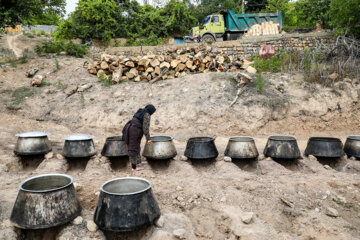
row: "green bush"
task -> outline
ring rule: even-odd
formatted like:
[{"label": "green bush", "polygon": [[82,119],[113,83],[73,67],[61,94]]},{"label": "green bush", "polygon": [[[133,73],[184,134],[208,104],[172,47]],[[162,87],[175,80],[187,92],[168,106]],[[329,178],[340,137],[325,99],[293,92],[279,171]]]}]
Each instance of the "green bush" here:
[{"label": "green bush", "polygon": [[87,52],[87,47],[85,46],[80,46],[70,42],[67,43],[63,41],[46,41],[41,44],[43,45],[37,45],[34,49],[34,50],[37,54],[46,53],[52,53],[61,54],[59,53],[65,51],[67,55],[78,57],[83,57]]},{"label": "green bush", "polygon": [[261,93],[262,93],[262,92],[264,89],[266,85],[266,82],[261,72],[259,73],[257,73],[255,81],[254,81],[258,92]]}]

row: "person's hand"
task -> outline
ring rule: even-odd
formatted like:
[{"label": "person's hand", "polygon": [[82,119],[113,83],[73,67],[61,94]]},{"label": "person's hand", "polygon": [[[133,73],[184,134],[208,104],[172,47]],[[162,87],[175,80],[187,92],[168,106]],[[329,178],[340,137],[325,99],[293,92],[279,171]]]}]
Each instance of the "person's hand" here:
[{"label": "person's hand", "polygon": [[147,143],[148,144],[150,145],[152,142],[151,140],[148,140]]}]

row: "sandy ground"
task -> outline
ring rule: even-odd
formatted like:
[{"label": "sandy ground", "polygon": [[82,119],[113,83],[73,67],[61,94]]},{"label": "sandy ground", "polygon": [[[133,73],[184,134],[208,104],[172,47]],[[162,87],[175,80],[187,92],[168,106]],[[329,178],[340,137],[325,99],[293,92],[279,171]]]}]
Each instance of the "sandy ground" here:
[{"label": "sandy ground", "polygon": [[[331,136],[340,138],[344,142],[348,135],[360,133],[359,79],[338,83],[331,89],[305,83],[301,74],[266,74],[267,85],[263,93],[258,93],[254,84],[246,86],[246,90],[233,107],[229,107],[236,94],[236,83],[232,74],[211,73],[185,76],[184,78],[163,81],[153,84],[128,82],[106,87],[95,77],[88,74],[83,66],[85,59],[58,57],[61,69],[56,70],[54,58],[37,58],[13,68],[8,66],[5,71],[0,70],[1,93],[0,98],[0,167],[2,184],[0,188],[0,239],[106,239],[176,239],[174,231],[184,229],[183,239],[325,239],[360,239],[360,161],[346,158],[321,161],[305,157],[296,161],[276,161],[264,158],[262,154],[268,136],[274,134],[293,135],[297,137],[299,148],[303,154],[309,136]],[[143,171],[131,174],[129,159],[108,160],[99,154],[91,159],[76,162],[57,157],[63,147],[63,137],[75,133],[93,134],[96,147],[100,153],[106,137],[120,134],[122,127],[137,109],[151,102],[159,109],[152,117],[151,135],[172,135],[178,154],[177,158],[167,161],[149,162]],[[69,224],[61,227],[39,231],[26,231],[12,228],[8,220],[18,191],[17,185],[28,177],[44,173],[65,173],[73,176],[80,188],[77,193],[83,208],[82,215],[84,222],[79,225]],[[92,220],[100,185],[113,177],[140,176],[153,182],[153,190],[162,212],[161,222],[154,226],[131,233],[115,234],[87,231],[86,221]],[[22,159],[13,154],[17,133],[26,131],[44,131],[48,133],[53,149],[54,156],[48,160],[40,157]],[[247,135],[254,137],[260,156],[256,161],[224,162],[223,155],[229,136]],[[219,157],[212,161],[182,161],[180,157],[184,152],[186,141],[191,136],[215,136]],[[25,77],[25,72],[34,67],[40,68],[38,74],[46,76],[46,85],[37,89],[29,87],[31,80]],[[13,92],[22,87],[28,87],[34,91],[19,102]],[[83,84],[91,84],[93,88],[68,96],[72,90]],[[251,211],[254,215],[251,222],[247,225],[241,219]],[[331,217],[326,214],[329,207],[338,210],[338,217]],[[284,87],[284,94],[277,90],[281,82]],[[337,103],[342,107],[342,114],[338,110]]]}]

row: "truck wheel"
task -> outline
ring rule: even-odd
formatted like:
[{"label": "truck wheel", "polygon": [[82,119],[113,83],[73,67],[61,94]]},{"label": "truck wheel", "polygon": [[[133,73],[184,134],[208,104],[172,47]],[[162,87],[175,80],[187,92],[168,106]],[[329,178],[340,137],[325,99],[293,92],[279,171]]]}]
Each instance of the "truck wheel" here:
[{"label": "truck wheel", "polygon": [[207,34],[203,36],[202,39],[203,42],[215,42],[215,38],[211,35],[209,34]]}]

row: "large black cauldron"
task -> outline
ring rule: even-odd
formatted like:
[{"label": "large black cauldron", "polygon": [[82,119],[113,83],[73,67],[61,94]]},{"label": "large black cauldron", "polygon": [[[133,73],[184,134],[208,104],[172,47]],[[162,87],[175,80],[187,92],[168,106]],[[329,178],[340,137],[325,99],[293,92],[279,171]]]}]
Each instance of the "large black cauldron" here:
[{"label": "large black cauldron", "polygon": [[15,225],[17,227],[24,229],[41,229],[53,227],[67,223],[81,214],[81,205],[77,198],[73,184],[73,179],[71,176],[62,174],[46,174],[44,175],[40,175],[24,180],[19,186],[20,189],[12,211],[10,219]]},{"label": "large black cauldron", "polygon": [[188,139],[184,155],[190,159],[213,159],[217,157],[218,155],[218,151],[215,145],[214,141],[215,139],[211,137],[195,137]]},{"label": "large black cauldron", "polygon": [[353,136],[348,136],[344,146],[344,150],[346,154],[350,157],[352,157],[352,156],[358,159],[360,158],[360,135],[355,135]]},{"label": "large black cauldron", "polygon": [[122,136],[113,136],[107,138],[101,153],[103,156],[110,157],[123,157],[128,156],[128,149],[126,144]]},{"label": "large black cauldron", "polygon": [[173,142],[173,138],[169,136],[155,136],[151,137],[152,144],[145,144],[143,152],[143,156],[150,160],[158,160],[169,159],[174,158],[177,154],[177,152],[175,146]]},{"label": "large black cauldron", "polygon": [[88,135],[82,134],[75,134],[66,137],[63,149],[63,156],[70,158],[84,158],[94,156],[97,152],[93,141],[93,137]]},{"label": "large black cauldron", "polygon": [[154,195],[151,188],[152,186],[151,182],[142,178],[128,177],[126,178],[118,178],[105,182],[101,187],[101,191],[94,216],[94,221],[101,230],[118,232],[122,231],[130,231],[152,224],[160,215],[160,211]]},{"label": "large black cauldron", "polygon": [[14,151],[15,154],[21,156],[38,155],[42,155],[52,151],[52,149],[46,133],[42,132],[28,132],[24,133],[16,134],[18,138]]},{"label": "large black cauldron", "polygon": [[277,159],[298,159],[301,155],[297,142],[295,137],[289,136],[270,136],[268,139],[267,143],[264,150],[264,156],[269,157]]},{"label": "large black cauldron", "polygon": [[238,136],[240,137],[231,137],[228,142],[224,155],[229,157],[233,159],[253,159],[257,158],[259,154],[258,153],[255,143],[254,139],[250,137]]},{"label": "large black cauldron", "polygon": [[343,150],[343,146],[341,140],[337,138],[323,137],[311,137],[308,141],[305,152],[305,156],[312,155],[316,157],[333,158],[338,158],[344,156],[345,154]]}]

